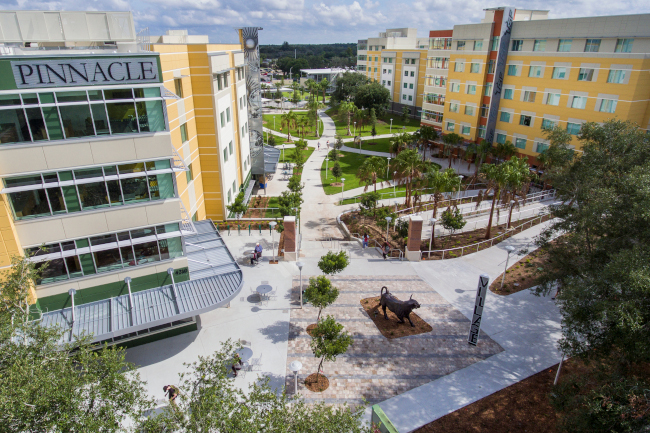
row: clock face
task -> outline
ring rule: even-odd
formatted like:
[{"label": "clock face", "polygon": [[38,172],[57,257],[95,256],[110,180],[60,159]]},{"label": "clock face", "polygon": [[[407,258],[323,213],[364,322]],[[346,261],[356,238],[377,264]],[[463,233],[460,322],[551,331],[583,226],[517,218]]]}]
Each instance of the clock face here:
[{"label": "clock face", "polygon": [[245,44],[246,48],[250,49],[254,49],[256,46],[256,42],[254,39],[250,38],[248,38],[247,40],[246,38]]}]

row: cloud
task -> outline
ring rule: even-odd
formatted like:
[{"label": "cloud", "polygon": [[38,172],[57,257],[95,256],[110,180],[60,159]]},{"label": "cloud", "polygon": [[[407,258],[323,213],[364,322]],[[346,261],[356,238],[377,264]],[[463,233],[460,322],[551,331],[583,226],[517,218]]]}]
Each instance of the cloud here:
[{"label": "cloud", "polygon": [[317,19],[323,24],[331,26],[341,26],[346,25],[355,27],[360,25],[378,25],[383,22],[387,21],[385,16],[380,11],[369,14],[361,6],[357,0],[350,4],[334,5],[328,5],[322,2],[313,6],[313,11]]}]

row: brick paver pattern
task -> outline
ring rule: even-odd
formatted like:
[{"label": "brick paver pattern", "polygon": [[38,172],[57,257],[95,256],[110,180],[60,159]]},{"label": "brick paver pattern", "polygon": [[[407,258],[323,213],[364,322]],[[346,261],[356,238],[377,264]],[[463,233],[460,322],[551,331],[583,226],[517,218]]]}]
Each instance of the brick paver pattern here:
[{"label": "brick paver pattern", "polygon": [[[288,344],[287,365],[298,359],[303,365],[299,378],[298,391],[309,401],[322,401],[335,404],[339,403],[360,404],[364,398],[370,403],[380,402],[499,353],[504,349],[482,332],[477,347],[467,344],[470,321],[457,310],[423,280],[416,276],[336,276],[329,278],[339,290],[339,296],[336,302],[323,311],[323,315],[332,315],[354,339],[346,354],[339,356],[335,362],[324,362],[323,371],[330,381],[329,389],[321,393],[314,393],[305,388],[304,379],[317,370],[319,359],[315,358],[309,344],[311,339],[304,329],[310,324],[315,323],[318,312],[316,308],[306,305],[301,309],[292,309]],[[413,311],[433,327],[433,332],[388,340],[383,337],[360,304],[361,299],[379,295],[381,288],[384,284],[400,300],[406,300],[412,294],[422,307]],[[293,373],[287,370],[286,387],[289,394],[294,392]],[[292,301],[297,304],[299,293],[299,282],[297,278],[293,282]],[[303,286],[308,284],[308,277],[303,277]],[[407,321],[403,326],[410,326]]]}]

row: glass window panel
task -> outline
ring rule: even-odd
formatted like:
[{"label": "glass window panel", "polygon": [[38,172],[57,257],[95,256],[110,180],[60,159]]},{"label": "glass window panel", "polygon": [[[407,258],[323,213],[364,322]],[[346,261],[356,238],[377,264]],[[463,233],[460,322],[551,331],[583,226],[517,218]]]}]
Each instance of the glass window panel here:
[{"label": "glass window panel", "polygon": [[515,147],[519,148],[520,149],[525,149],[526,147],[526,139],[520,138],[516,138],[515,141]]},{"label": "glass window panel", "polygon": [[62,181],[68,181],[73,180],[72,171],[60,171],[62,172],[58,172],[59,178]]},{"label": "glass window panel", "polygon": [[92,113],[96,132],[97,135],[106,135],[110,133],[108,124],[108,120],[104,104],[91,104]]},{"label": "glass window panel", "polygon": [[64,251],[68,251],[76,249],[75,248],[75,242],[73,241],[67,241],[61,243],[63,252]]},{"label": "glass window panel", "polygon": [[56,173],[44,173],[43,175],[44,181],[45,183],[49,183],[58,182],[58,178]]},{"label": "glass window panel", "polygon": [[31,141],[30,135],[24,113],[22,108],[17,109],[8,109],[0,110],[0,143],[6,143],[27,142]]},{"label": "glass window panel", "polygon": [[[145,98],[160,97],[161,95],[160,88],[158,87],[151,87],[147,88],[143,88],[144,96]],[[178,95],[181,96],[182,98],[182,95]]]},{"label": "glass window panel", "polygon": [[[184,144],[188,139],[188,135],[186,123],[180,125],[181,140]],[[224,124],[224,115],[222,111],[221,116],[221,126],[225,125]]]},{"label": "glass window panel", "polygon": [[92,124],[92,120],[90,112],[90,107],[86,104],[80,105],[59,106],[59,109],[66,138],[91,136],[94,135],[94,130]]},{"label": "glass window panel", "polygon": [[75,240],[75,242],[77,249],[79,249],[89,247],[89,242],[87,238],[81,238],[83,239],[79,239]]},{"label": "glass window panel", "polygon": [[19,95],[17,94],[14,94],[10,95],[0,95],[0,106],[6,106],[21,105],[21,100]]},{"label": "glass window panel", "polygon": [[106,176],[110,176],[117,175],[117,167],[115,166],[104,166],[103,168]]},{"label": "glass window panel", "polygon": [[163,260],[172,259],[183,255],[182,244],[182,240],[180,236],[175,238],[171,238],[159,241],[161,259]]},{"label": "glass window panel", "polygon": [[50,216],[50,209],[47,202],[46,194],[44,189],[39,189],[37,190],[9,193],[8,195],[15,215],[15,219],[18,220],[42,216]]},{"label": "glass window panel", "polygon": [[150,186],[149,184],[152,200],[161,199],[165,199],[174,197],[174,187],[172,174],[168,173],[166,174],[151,176],[149,178]]},{"label": "glass window panel", "polygon": [[155,227],[145,227],[147,228],[132,230],[130,232],[132,240],[133,239],[154,235],[155,233]]},{"label": "glass window panel", "polygon": [[93,259],[91,254],[83,254],[79,256],[79,257],[81,265],[84,275],[91,275],[96,273],[94,264]]},{"label": "glass window panel", "polygon": [[125,246],[127,247],[122,247],[121,246],[120,251],[122,255],[123,267],[128,267],[137,265],[136,264],[135,257],[133,251],[132,246]]},{"label": "glass window panel", "polygon": [[59,244],[49,244],[47,245],[28,248],[24,250],[27,257],[46,255],[45,254],[60,252],[61,248]]},{"label": "glass window panel", "polygon": [[135,116],[135,106],[133,102],[123,102],[119,103],[110,103],[106,104],[111,129],[113,134],[130,133],[137,133],[138,131],[137,120]]},{"label": "glass window panel", "polygon": [[165,123],[162,106],[162,100],[158,100],[154,101],[144,101],[136,102],[140,132],[150,132],[163,131],[165,128]]},{"label": "glass window panel", "polygon": [[116,242],[116,235],[114,234],[105,234],[96,236],[90,238],[90,245],[92,246],[96,246],[111,243]]},{"label": "glass window panel", "polygon": [[47,140],[47,135],[43,118],[40,108],[37,107],[25,108],[27,116],[28,122],[32,133],[32,137],[34,141]]},{"label": "glass window panel", "polygon": [[80,199],[83,210],[100,208],[109,206],[105,182],[97,182],[77,185],[79,192]]},{"label": "glass window panel", "polygon": [[75,278],[82,277],[83,274],[80,261],[78,256],[71,256],[65,258],[68,270],[69,276],[71,278]]},{"label": "glass window panel", "polygon": [[118,247],[113,249],[95,252],[93,254],[97,268],[98,273],[111,271],[123,268],[122,267],[122,262]]},{"label": "glass window panel", "polygon": [[158,234],[162,234],[171,232],[180,231],[178,223],[170,223],[172,224],[168,224],[157,226],[156,225],[156,230]]},{"label": "glass window panel", "polygon": [[51,104],[55,103],[54,97],[54,93],[50,92],[45,92],[47,93],[40,93],[38,94],[41,104]]},{"label": "glass window panel", "polygon": [[22,94],[23,104],[28,105],[37,105],[38,103],[38,97],[36,93],[31,93],[33,94]]},{"label": "glass window panel", "polygon": [[31,185],[42,185],[42,180],[40,175],[32,175],[30,176],[24,176],[8,178],[4,179],[5,186],[9,188],[11,187],[15,187]]},{"label": "glass window panel", "polygon": [[155,162],[153,161],[149,161],[145,162],[146,169],[147,171],[154,170],[155,170]]},{"label": "glass window panel", "polygon": [[137,173],[144,172],[145,170],[145,164],[142,162],[138,163],[123,164],[118,166],[119,172],[120,174]]},{"label": "glass window panel", "polygon": [[160,259],[158,252],[158,245],[157,241],[148,242],[139,244],[133,246],[134,251],[136,260],[138,265],[146,263],[155,262],[159,261]]},{"label": "glass window panel", "polygon": [[132,88],[126,89],[105,89],[104,91],[105,99],[108,100],[129,99],[133,99]]},{"label": "glass window panel", "polygon": [[61,258],[35,264],[36,269],[42,269],[41,278],[36,281],[36,285],[46,284],[68,279],[68,276],[64,262],[65,261]]},{"label": "glass window panel", "polygon": [[59,118],[59,114],[57,108],[53,106],[49,107],[42,107],[42,111],[44,116],[45,123],[48,131],[50,140],[60,140],[64,138]]},{"label": "glass window panel", "polygon": [[116,180],[106,182],[108,188],[109,194],[109,199],[112,206],[120,205],[123,204],[122,191],[121,193],[119,182]]},{"label": "glass window panel", "polygon": [[131,239],[128,231],[123,231],[125,232],[121,232],[117,233],[118,242],[119,241],[126,241]]},{"label": "glass window panel", "polygon": [[504,99],[508,99],[511,100],[513,99],[514,89],[504,89]]},{"label": "glass window panel", "polygon": [[103,97],[102,90],[88,90],[88,95],[90,100],[93,101],[99,101],[103,100]]},{"label": "glass window panel", "polygon": [[101,168],[89,168],[91,169],[86,169],[74,170],[75,178],[78,179],[99,178],[103,177],[103,173]]},{"label": "glass window panel", "polygon": [[136,177],[138,178],[120,179],[124,196],[124,201],[128,203],[138,202],[143,201],[149,200],[146,177]]},{"label": "glass window panel", "polygon": [[77,189],[73,186],[65,186],[61,187],[68,211],[69,212],[77,212],[81,210],[77,194]]},{"label": "glass window panel", "polygon": [[56,98],[59,103],[72,102],[76,102],[87,101],[87,96],[85,91],[68,91],[66,92],[56,92]]},{"label": "glass window panel", "polygon": [[66,212],[66,210],[64,202],[64,198],[60,188],[48,188],[47,193],[53,214],[64,213]]}]

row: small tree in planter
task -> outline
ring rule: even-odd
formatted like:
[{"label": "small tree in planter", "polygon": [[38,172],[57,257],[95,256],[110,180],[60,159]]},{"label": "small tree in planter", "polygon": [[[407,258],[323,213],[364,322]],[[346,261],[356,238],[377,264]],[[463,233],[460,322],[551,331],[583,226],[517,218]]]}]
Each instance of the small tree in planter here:
[{"label": "small tree in planter", "polygon": [[240,219],[248,210],[248,206],[244,202],[244,193],[242,190],[237,196],[232,204],[227,206],[228,211],[233,213],[237,219],[238,223]]},{"label": "small tree in planter", "polygon": [[322,256],[318,263],[318,267],[324,274],[329,275],[334,275],[344,270],[349,264],[349,257],[345,251],[340,251],[336,253],[330,251],[326,255]]},{"label": "small tree in planter", "polygon": [[[317,322],[319,321],[322,310],[336,301],[339,293],[338,289],[332,285],[330,280],[326,276],[310,277],[309,284],[304,293],[303,299],[315,307],[319,309],[317,318]],[[309,329],[312,329],[315,325],[310,325]]]},{"label": "small tree in planter", "polygon": [[338,179],[342,176],[342,170],[340,165],[337,160],[332,169],[332,174],[336,179],[338,183]]},{"label": "small tree in planter", "polygon": [[330,161],[338,161],[340,158],[340,156],[337,150],[336,149],[332,149],[328,154]]},{"label": "small tree in planter", "polygon": [[[319,386],[319,380],[322,367],[324,361],[332,362],[335,361],[337,356],[346,352],[352,343],[352,338],[347,332],[343,330],[343,325],[335,321],[334,317],[329,315],[318,323],[312,332],[312,340],[310,344],[315,357],[320,358],[320,362],[315,376],[315,386],[313,390],[320,392],[327,388]],[[309,385],[309,376],[304,384]]]},{"label": "small tree in planter", "polygon": [[453,209],[448,208],[441,213],[441,224],[446,230],[450,231],[452,235],[458,230],[461,230],[466,225],[466,221],[461,213],[458,208]]},{"label": "small tree in planter", "polygon": [[274,135],[270,133],[266,133],[268,134],[267,143],[270,146],[275,146],[276,144],[276,139]]}]

